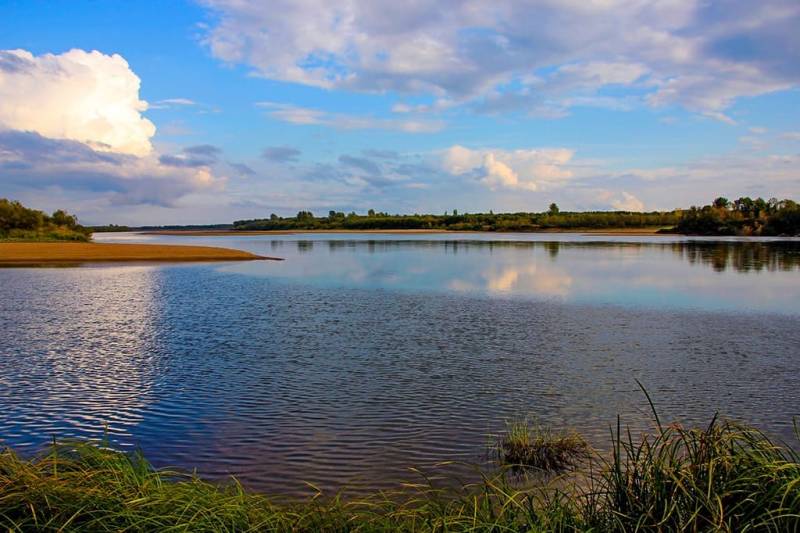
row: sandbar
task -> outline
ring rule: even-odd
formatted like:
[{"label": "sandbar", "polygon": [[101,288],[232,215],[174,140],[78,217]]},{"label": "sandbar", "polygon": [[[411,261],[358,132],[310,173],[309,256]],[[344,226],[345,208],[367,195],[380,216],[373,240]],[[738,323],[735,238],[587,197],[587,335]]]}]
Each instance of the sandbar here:
[{"label": "sandbar", "polygon": [[255,255],[244,251],[217,247],[149,244],[91,243],[67,242],[7,242],[0,244],[0,263],[71,263],[94,262],[181,262],[226,261],[277,259]]}]

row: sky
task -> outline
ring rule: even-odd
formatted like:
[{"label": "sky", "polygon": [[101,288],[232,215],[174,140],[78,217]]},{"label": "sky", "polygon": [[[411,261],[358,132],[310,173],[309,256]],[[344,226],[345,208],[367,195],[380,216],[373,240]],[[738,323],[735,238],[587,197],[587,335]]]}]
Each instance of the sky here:
[{"label": "sky", "polygon": [[226,223],[241,219],[294,215],[298,210],[410,213],[541,211],[554,201],[564,210],[664,210],[706,204],[718,196],[800,198],[800,3],[796,0],[411,0],[209,0],[156,2],[0,0],[0,195],[46,211],[65,208],[87,224],[114,223],[136,225]]}]

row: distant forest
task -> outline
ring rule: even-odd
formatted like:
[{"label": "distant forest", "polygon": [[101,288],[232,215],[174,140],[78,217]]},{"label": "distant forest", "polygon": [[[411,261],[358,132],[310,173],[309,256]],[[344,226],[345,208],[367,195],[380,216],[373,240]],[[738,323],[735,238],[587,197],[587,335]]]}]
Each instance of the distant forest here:
[{"label": "distant forest", "polygon": [[392,215],[371,210],[365,215],[332,211],[325,217],[318,217],[307,211],[301,211],[294,217],[282,217],[272,214],[269,218],[234,221],[234,230],[338,230],[424,229],[461,231],[529,232],[555,230],[659,228],[662,232],[701,235],[800,235],[800,207],[792,200],[763,200],[744,197],[732,202],[720,197],[710,205],[666,212],[561,212],[556,204],[552,204],[547,212],[494,213],[460,214],[455,209],[452,214],[434,215]]},{"label": "distant forest", "polygon": [[643,213],[635,212],[561,212],[556,204],[552,204],[546,213],[459,213],[455,209],[452,214],[434,215],[392,215],[371,210],[365,215],[330,211],[327,217],[317,217],[308,211],[301,211],[294,217],[280,217],[274,214],[264,219],[234,221],[234,230],[375,230],[386,229],[470,231],[527,232],[555,229],[572,229],[655,228],[674,227],[680,220],[680,211]]},{"label": "distant forest", "polygon": [[78,241],[90,241],[91,230],[79,225],[76,217],[60,209],[50,215],[38,210],[27,208],[17,201],[0,198],[0,241],[51,241],[55,240]]}]

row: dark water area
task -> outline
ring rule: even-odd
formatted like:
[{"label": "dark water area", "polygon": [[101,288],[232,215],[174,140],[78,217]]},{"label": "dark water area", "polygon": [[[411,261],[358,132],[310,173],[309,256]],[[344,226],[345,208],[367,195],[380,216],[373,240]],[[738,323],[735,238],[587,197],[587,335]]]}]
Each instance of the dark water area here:
[{"label": "dark water area", "polygon": [[[542,237],[453,237],[449,235],[416,237],[303,235],[209,238],[111,236],[107,239],[219,245],[283,257],[286,261],[187,265],[130,265],[0,269],[0,443],[33,454],[55,436],[101,438],[107,424],[110,440],[124,448],[140,447],[156,465],[194,469],[212,480],[234,475],[253,489],[299,495],[311,492],[304,480],[325,490],[390,488],[405,480],[417,480],[409,467],[431,470],[438,461],[484,462],[489,440],[509,418],[528,415],[557,428],[575,428],[602,450],[618,414],[636,432],[652,428],[649,408],[635,380],[647,386],[664,419],[703,424],[716,412],[754,424],[780,439],[793,439],[792,418],[800,414],[800,242],[558,237],[560,242],[541,242]],[[466,476],[472,469],[452,464],[445,471]]]}]

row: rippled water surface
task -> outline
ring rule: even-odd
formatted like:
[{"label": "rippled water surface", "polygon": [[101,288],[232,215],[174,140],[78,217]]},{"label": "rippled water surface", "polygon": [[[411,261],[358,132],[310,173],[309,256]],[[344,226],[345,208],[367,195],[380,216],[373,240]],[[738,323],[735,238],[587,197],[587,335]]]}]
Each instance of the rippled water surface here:
[{"label": "rippled water surface", "polygon": [[636,430],[649,428],[648,410],[635,380],[645,383],[665,417],[705,423],[716,411],[754,423],[780,438],[790,438],[792,417],[800,415],[800,244],[796,241],[737,241],[559,236],[445,234],[408,236],[366,235],[298,235],[202,238],[111,235],[101,239],[219,245],[280,257],[285,261],[183,265],[130,265],[0,269],[0,442],[31,453],[55,436],[101,437],[107,423],[111,437],[119,446],[139,446],[156,465],[192,468],[213,479],[233,474],[255,489],[296,494],[308,492],[303,480],[330,491],[344,487],[390,487],[413,477],[407,467],[429,468],[440,460],[483,462],[489,438],[510,417],[528,414],[557,427],[575,427],[602,448],[617,414]]}]

